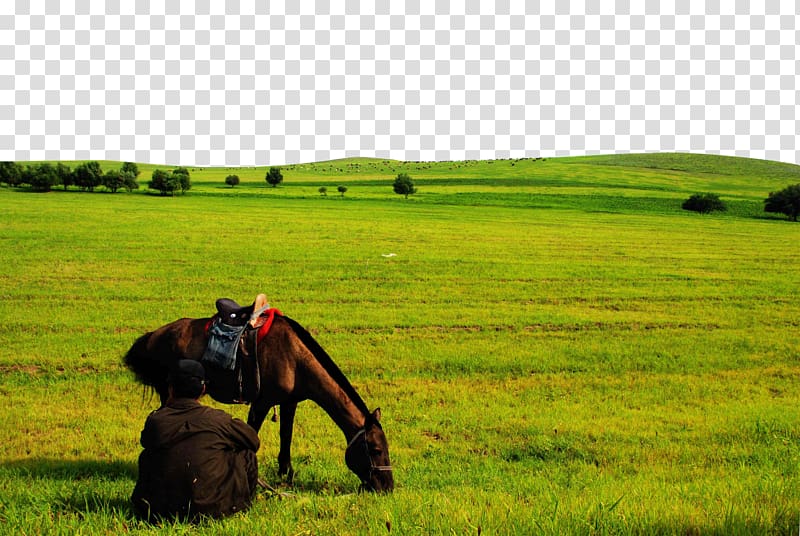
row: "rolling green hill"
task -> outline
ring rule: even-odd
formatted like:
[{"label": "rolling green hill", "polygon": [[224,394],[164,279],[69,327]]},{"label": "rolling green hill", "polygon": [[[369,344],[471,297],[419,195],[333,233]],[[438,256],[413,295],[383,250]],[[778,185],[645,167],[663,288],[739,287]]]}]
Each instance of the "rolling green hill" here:
[{"label": "rolling green hill", "polygon": [[[191,168],[192,188],[189,195],[222,196],[259,196],[302,199],[320,197],[319,187],[327,187],[327,198],[351,201],[364,200],[429,204],[505,206],[538,209],[572,209],[593,212],[634,213],[638,212],[681,213],[681,202],[694,193],[715,192],[729,206],[729,217],[777,217],[763,213],[763,201],[769,193],[800,182],[800,165],[729,156],[677,153],[649,153],[553,158],[528,158],[509,160],[448,162],[407,162],[370,158],[355,158],[313,163],[281,166],[285,181],[274,189],[263,180],[269,167],[225,167]],[[400,173],[410,174],[419,192],[406,201],[392,192],[392,180]],[[170,167],[140,163],[139,195],[148,193],[146,186],[154,169]],[[224,184],[225,176],[237,174],[242,182],[233,188]],[[104,169],[119,167],[119,162],[102,161]],[[338,185],[346,185],[347,191],[343,197],[336,190]]]},{"label": "rolling green hill", "polygon": [[[649,154],[468,162],[421,163],[355,159],[283,167],[284,184],[274,189],[263,181],[267,168],[191,168],[193,187],[185,196],[55,190],[41,195],[24,188],[0,188],[0,437],[0,534],[795,534],[800,516],[800,314],[799,225],[763,212],[763,199],[772,191],[798,182],[798,166],[713,155]],[[309,401],[299,405],[294,436],[295,483],[286,483],[277,475],[278,426],[267,422],[260,432],[259,474],[273,489],[261,492],[249,512],[192,527],[180,523],[150,526],[135,520],[128,502],[136,477],[140,427],[157,404],[122,366],[122,356],[139,335],[181,317],[210,316],[217,298],[228,297],[245,304],[259,292],[310,330],[371,407],[381,406],[397,487],[391,496],[364,495],[342,459],[347,442],[326,413]],[[727,213],[702,215],[681,210],[680,203],[694,192],[717,192],[731,207]],[[391,181],[401,171],[412,176],[420,191],[406,200],[392,192]],[[249,408],[204,401],[243,419]],[[232,172],[243,180],[233,189],[222,182]],[[156,166],[141,164],[143,186]],[[334,190],[339,183],[349,188],[343,197]]]}]

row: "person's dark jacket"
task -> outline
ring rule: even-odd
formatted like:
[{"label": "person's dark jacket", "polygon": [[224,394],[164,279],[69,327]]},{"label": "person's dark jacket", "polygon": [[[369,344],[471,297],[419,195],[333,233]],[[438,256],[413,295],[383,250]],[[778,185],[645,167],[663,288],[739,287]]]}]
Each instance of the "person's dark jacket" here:
[{"label": "person's dark jacket", "polygon": [[250,426],[222,411],[205,406],[192,399],[183,398],[172,400],[149,415],[141,435],[141,444],[144,449],[139,458],[139,477],[132,496],[135,511],[140,517],[151,520],[170,518],[194,519],[199,515],[219,517],[237,512],[249,507],[257,479],[257,463],[255,454],[259,447],[259,436]]}]

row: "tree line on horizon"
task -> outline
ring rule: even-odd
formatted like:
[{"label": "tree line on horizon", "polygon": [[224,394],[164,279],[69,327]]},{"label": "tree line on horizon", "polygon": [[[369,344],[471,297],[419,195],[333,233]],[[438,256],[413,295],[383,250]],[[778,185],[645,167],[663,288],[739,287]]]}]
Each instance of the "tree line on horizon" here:
[{"label": "tree line on horizon", "polygon": [[[57,187],[63,187],[64,191],[73,186],[85,191],[94,192],[96,188],[103,187],[114,194],[123,189],[129,192],[140,188],[137,178],[141,174],[136,163],[124,162],[119,169],[108,169],[104,173],[98,161],[89,161],[80,164],[73,169],[60,162],[53,164],[45,162],[22,165],[16,162],[0,161],[0,185],[5,184],[12,187],[28,186],[33,190],[39,192],[47,192]],[[163,195],[172,195],[179,190],[182,194],[191,188],[190,171],[184,167],[179,167],[169,171],[154,169],[148,188],[159,191]]]},{"label": "tree line on horizon", "polygon": [[112,192],[116,192],[122,189],[129,191],[140,188],[136,178],[140,173],[135,163],[126,162],[118,169],[109,169],[104,173],[98,161],[89,161],[78,165],[73,169],[59,161],[56,165],[46,162],[29,164],[24,166],[14,162],[0,162],[0,184],[6,184],[13,187],[28,186],[35,191],[45,192],[61,185],[66,191],[71,185],[90,192],[101,186]]},{"label": "tree line on horizon", "polygon": [[[12,187],[28,186],[34,191],[47,192],[61,185],[66,192],[71,185],[90,192],[101,186],[114,193],[124,188],[129,192],[140,188],[137,178],[140,173],[137,164],[125,161],[119,169],[110,169],[104,172],[97,161],[83,162],[73,169],[61,162],[54,165],[48,162],[32,163],[24,166],[12,161],[0,162],[0,185],[5,184]],[[154,169],[147,188],[159,191],[161,195],[173,195],[177,192],[184,193],[191,188],[190,171],[185,167],[179,167],[169,171]],[[417,192],[413,182],[407,174],[402,173],[397,176],[393,185],[395,192],[406,196]],[[272,166],[266,174],[265,181],[274,188],[282,183],[284,178],[280,167]],[[241,182],[237,174],[225,177],[225,183],[233,188]],[[347,190],[346,186],[340,185],[338,190],[342,197]],[[319,191],[325,195],[327,187]]]},{"label": "tree line on horizon", "polygon": [[[98,161],[83,162],[73,169],[59,161],[54,165],[48,162],[33,163],[24,166],[12,161],[2,161],[0,165],[0,185],[5,184],[12,187],[29,186],[33,191],[46,192],[60,185],[65,191],[71,186],[90,192],[101,186],[113,193],[124,189],[130,192],[140,188],[137,178],[140,172],[136,163],[124,162],[119,169],[109,169],[103,172]],[[177,192],[184,193],[191,188],[190,171],[185,167],[178,167],[170,171],[155,168],[147,188],[159,191],[162,196],[173,195]],[[785,214],[791,221],[797,221],[800,214],[800,183],[775,192],[770,192],[764,203],[764,212]],[[682,204],[682,209],[703,213],[726,210],[726,205],[713,192],[693,195]],[[406,197],[417,192],[412,180],[406,173],[401,173],[394,179],[393,188],[396,193]],[[280,167],[271,167],[264,178],[274,188],[284,180]],[[233,188],[239,183],[239,176],[229,174],[224,182]],[[348,188],[339,185],[338,190],[343,197]],[[327,195],[327,187],[321,187],[318,191],[323,195]]]}]

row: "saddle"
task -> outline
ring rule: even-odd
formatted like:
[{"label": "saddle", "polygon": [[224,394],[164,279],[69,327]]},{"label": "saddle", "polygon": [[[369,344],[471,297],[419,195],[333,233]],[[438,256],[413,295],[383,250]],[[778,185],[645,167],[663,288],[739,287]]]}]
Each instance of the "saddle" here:
[{"label": "saddle", "polygon": [[277,309],[270,309],[267,315],[268,306],[266,295],[260,293],[251,305],[243,306],[228,298],[221,298],[216,301],[217,312],[207,325],[206,330],[209,337],[206,349],[201,359],[204,365],[213,367],[219,370],[222,376],[230,376],[234,390],[229,397],[231,402],[240,403],[248,403],[254,399],[260,389],[260,376],[256,348],[258,341],[268,331]]},{"label": "saddle", "polygon": [[238,303],[231,299],[225,298],[218,299],[215,304],[217,310],[217,314],[224,324],[235,327],[244,326],[249,322],[254,328],[259,317],[269,306],[266,295],[262,293],[257,295],[252,305],[242,307]]}]

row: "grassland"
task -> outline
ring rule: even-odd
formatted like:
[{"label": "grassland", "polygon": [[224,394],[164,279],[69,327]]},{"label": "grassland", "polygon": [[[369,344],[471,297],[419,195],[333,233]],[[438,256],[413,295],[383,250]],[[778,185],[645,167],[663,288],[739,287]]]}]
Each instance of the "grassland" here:
[{"label": "grassland", "polygon": [[[192,169],[192,191],[178,197],[53,191],[45,195],[0,187],[0,393],[5,401],[0,417],[0,532],[10,534],[221,534],[693,534],[794,534],[800,522],[800,382],[799,225],[763,213],[763,200],[769,192],[800,182],[800,167],[776,163],[705,155],[654,154],[484,162],[411,163],[361,159],[283,167],[284,185],[271,189],[264,180],[265,169]],[[308,402],[300,407],[295,433],[295,487],[281,486],[276,473],[277,425],[262,428],[261,475],[282,493],[262,493],[249,513],[194,528],[179,524],[152,528],[133,519],[127,501],[135,479],[139,430],[154,404],[121,366],[121,356],[139,334],[179,317],[209,315],[218,296],[247,301],[259,291],[316,335],[371,406],[382,406],[398,487],[391,496],[358,495],[356,478],[344,468],[342,435],[322,411]],[[680,210],[680,203],[694,192],[715,191],[731,208],[727,213],[703,216]],[[403,170],[413,177],[420,192],[407,200],[391,192],[391,179]],[[233,189],[224,185],[224,177],[235,172],[243,182]],[[141,166],[143,184],[154,166]],[[246,407],[225,407],[242,418]],[[349,188],[343,197],[334,191],[340,183]]]}]

